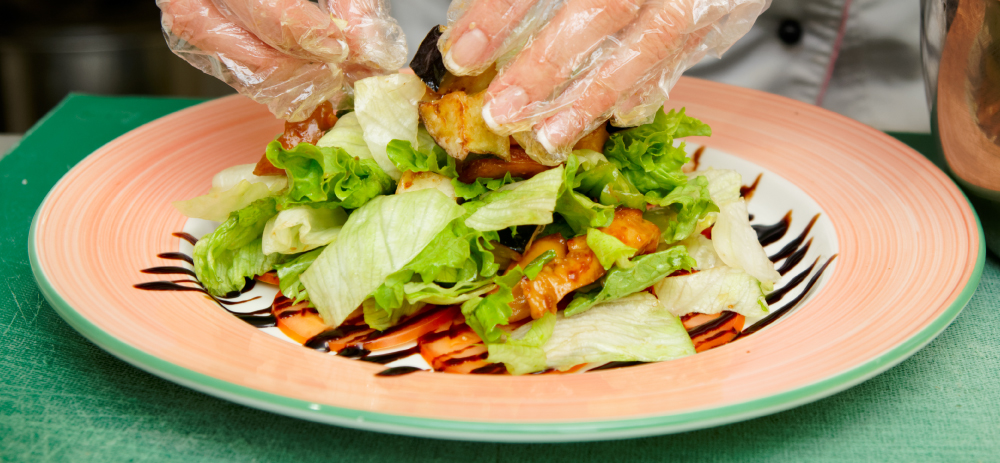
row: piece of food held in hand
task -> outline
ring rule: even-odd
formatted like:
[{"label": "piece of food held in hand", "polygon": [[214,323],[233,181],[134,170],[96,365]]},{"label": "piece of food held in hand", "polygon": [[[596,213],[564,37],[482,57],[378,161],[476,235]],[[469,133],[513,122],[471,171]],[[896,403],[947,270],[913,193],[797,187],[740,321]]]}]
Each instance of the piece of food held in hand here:
[{"label": "piece of food held in hand", "polygon": [[[530,133],[500,137],[489,130],[481,116],[482,92],[491,75],[457,78],[439,69],[427,75],[395,74],[358,80],[352,108],[341,108],[338,119],[326,105],[305,121],[286,125],[286,132],[269,144],[261,162],[219,172],[208,195],[174,203],[188,217],[222,221],[216,230],[196,242],[192,261],[199,283],[218,300],[241,290],[253,278],[281,289],[270,308],[278,328],[291,339],[311,348],[387,365],[409,358],[434,371],[486,374],[566,373],[669,360],[726,344],[738,336],[748,320],[759,320],[769,312],[765,297],[780,278],[749,225],[740,174],[727,170],[692,171],[681,138],[710,135],[709,127],[683,111],[659,112],[651,123],[610,133],[604,125],[582,139],[563,165],[541,165]],[[386,375],[417,370],[412,366],[386,371]]]}]

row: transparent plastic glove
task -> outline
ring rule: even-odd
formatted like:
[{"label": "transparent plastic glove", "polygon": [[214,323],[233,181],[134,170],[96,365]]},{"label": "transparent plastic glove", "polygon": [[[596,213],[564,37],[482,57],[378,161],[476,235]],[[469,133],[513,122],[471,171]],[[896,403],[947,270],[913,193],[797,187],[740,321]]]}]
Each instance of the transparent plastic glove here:
[{"label": "transparent plastic glove", "polygon": [[649,122],[682,72],[708,54],[719,56],[750,29],[757,16],[769,6],[770,0],[454,0],[449,11],[449,26],[438,42],[448,70],[457,75],[477,75],[495,62],[500,73],[488,89],[482,116],[494,131],[503,135],[530,130],[549,154],[538,162],[552,164],[565,160],[576,140],[611,118],[615,126],[632,126]]},{"label": "transparent plastic glove", "polygon": [[290,121],[306,119],[320,103],[329,100],[336,102],[345,94],[345,86],[360,78],[397,71],[403,64],[406,56],[405,37],[382,0],[330,0],[318,5],[305,0],[156,0],[162,12],[162,27],[171,51],[199,69],[222,80],[243,94],[267,106],[276,117]]}]

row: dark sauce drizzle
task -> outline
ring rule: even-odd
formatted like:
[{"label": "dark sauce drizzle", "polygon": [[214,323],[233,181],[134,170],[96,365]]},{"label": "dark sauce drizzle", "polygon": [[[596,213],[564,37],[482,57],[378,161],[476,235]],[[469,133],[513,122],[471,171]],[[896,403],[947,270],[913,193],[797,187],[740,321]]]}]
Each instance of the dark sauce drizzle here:
[{"label": "dark sauce drizzle", "polygon": [[745,329],[735,337],[733,341],[753,334],[776,321],[797,305],[805,297],[828,267],[836,258],[839,254],[833,254],[827,261],[809,281],[801,293],[794,299],[784,306],[774,311],[753,325]]},{"label": "dark sauce drizzle", "polygon": [[724,311],[722,315],[711,321],[698,326],[694,327],[688,331],[689,336],[693,338],[714,330],[726,324],[738,315],[737,313],[729,311]]},{"label": "dark sauce drizzle", "polygon": [[818,257],[805,271],[801,272],[795,276],[783,287],[776,289],[765,297],[767,304],[770,305],[779,301],[790,291],[799,285],[811,272],[819,261]]},{"label": "dark sauce drizzle", "polygon": [[766,246],[774,243],[781,239],[787,232],[791,223],[792,211],[788,211],[785,215],[779,222],[771,225],[754,225],[750,226],[755,230],[759,241],[762,246]]},{"label": "dark sauce drizzle", "polygon": [[[221,298],[210,294],[201,283],[193,270],[184,267],[174,266],[159,266],[140,270],[141,273],[159,275],[187,275],[195,279],[187,280],[157,281],[141,283],[133,285],[136,289],[151,291],[190,291],[203,293],[225,310],[240,319],[257,328],[276,327],[276,319],[271,313],[270,307],[252,312],[239,312],[231,310],[227,307],[260,299],[260,296],[241,301],[232,301],[231,299],[251,290],[255,287],[256,281],[246,277],[244,286],[242,290],[229,293]],[[192,256],[178,252],[158,253],[158,257],[170,260],[181,260],[193,264]],[[183,239],[193,245],[197,243],[197,238],[185,232],[176,232],[171,235]],[[180,284],[187,283],[195,286]]]},{"label": "dark sauce drizzle", "polygon": [[[442,307],[420,313],[385,331],[373,330],[360,320],[349,320],[339,327],[322,332],[305,342],[305,346],[323,352],[330,352],[329,342],[355,335],[357,343],[340,350],[336,355],[347,358],[379,364],[387,364],[420,353],[419,343],[433,342],[444,337],[455,337],[470,329],[466,324],[453,324],[446,330],[431,332],[421,336],[417,346],[387,354],[371,355],[371,351],[362,347],[363,343],[394,332],[450,307]],[[256,280],[248,278],[242,290],[232,292],[220,298],[209,293],[197,279],[196,273],[187,268],[175,266],[162,266],[143,269],[141,273],[161,275],[176,274],[191,276],[193,280],[154,281],[133,285],[138,289],[154,291],[192,291],[204,293],[229,313],[257,328],[276,327],[277,318],[272,314],[272,307],[245,313],[232,311],[227,306],[257,300],[260,296],[244,301],[229,300],[255,288]],[[778,271],[782,276],[799,264],[812,245],[812,238],[803,244],[818,218],[818,213],[798,236],[770,258],[773,262],[788,258]],[[736,335],[733,341],[754,333],[774,322],[786,314],[804,298],[837,255],[833,255],[809,280],[802,292],[790,302]],[[792,211],[789,211],[779,222],[771,225],[752,225],[762,246],[772,244],[784,237],[790,227]],[[811,266],[768,295],[766,299],[768,305],[777,302],[803,282],[819,262],[818,258]],[[692,338],[712,331],[731,321],[738,314],[726,311],[718,318],[687,331]],[[388,368],[377,373],[376,376],[398,376],[426,370],[417,367],[402,366]],[[622,368],[649,363],[640,361],[614,361],[586,371],[590,372]],[[488,358],[488,351],[463,357],[451,357],[442,363],[451,366]],[[472,374],[505,374],[507,368],[499,362],[471,370]],[[178,252],[169,252],[156,255],[163,259],[184,261],[193,265],[191,256]],[[753,184],[741,187],[741,195],[750,200],[760,181],[762,175],[758,175]],[[316,311],[311,306],[301,310],[281,310],[278,317],[285,318],[307,311]],[[188,233],[178,232],[171,234],[194,245],[198,240]],[[697,167],[704,150],[704,146],[693,153],[692,164]],[[292,301],[286,299],[275,303],[291,305]],[[532,374],[544,374],[553,371],[549,369]],[[730,334],[726,332],[717,335]]]},{"label": "dark sauce drizzle", "polygon": [[633,366],[645,364],[650,362],[634,361],[613,361],[587,371],[589,372],[614,369]]},{"label": "dark sauce drizzle", "polygon": [[417,367],[409,366],[399,366],[397,367],[392,367],[381,371],[375,374],[377,376],[388,377],[404,375],[421,371],[428,371]]},{"label": "dark sauce drizzle", "polygon": [[762,177],[762,173],[757,176],[755,180],[751,185],[747,186],[741,186],[740,191],[741,196],[747,201],[751,200],[757,188]]},{"label": "dark sauce drizzle", "polygon": [[793,254],[802,244],[816,222],[820,215],[821,214],[816,214],[810,221],[799,236],[787,244],[774,255],[768,257],[772,262],[776,262]]},{"label": "dark sauce drizzle", "polygon": [[811,237],[802,247],[786,258],[782,266],[777,270],[780,275],[784,276],[789,271],[801,262],[801,261],[810,248],[812,243]]},{"label": "dark sauce drizzle", "polygon": [[705,146],[700,146],[702,147],[697,148],[695,152],[692,155],[690,163],[691,163],[691,171],[697,171],[700,164],[700,160],[705,150]]},{"label": "dark sauce drizzle", "polygon": [[197,243],[198,239],[192,235],[188,233],[184,232],[174,232],[171,236],[177,237],[183,239],[193,245]]}]

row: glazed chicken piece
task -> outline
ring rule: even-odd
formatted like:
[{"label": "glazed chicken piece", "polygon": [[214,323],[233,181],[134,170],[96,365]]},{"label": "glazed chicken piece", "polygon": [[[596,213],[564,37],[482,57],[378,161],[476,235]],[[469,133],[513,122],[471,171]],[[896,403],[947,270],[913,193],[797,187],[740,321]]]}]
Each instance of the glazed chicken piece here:
[{"label": "glazed chicken piece", "polygon": [[[514,322],[525,318],[529,315],[534,319],[541,318],[545,313],[557,311],[559,302],[570,292],[595,282],[605,274],[605,270],[587,244],[585,234],[566,241],[560,233],[537,239],[525,253],[518,265],[523,267],[548,250],[554,250],[556,258],[544,266],[533,281],[525,277],[513,291],[514,301],[510,303],[513,313],[509,321]],[[657,226],[643,219],[641,211],[635,209],[621,208],[615,211],[615,218],[610,225],[599,230],[615,237],[627,245],[639,249],[638,254],[654,253],[661,233]]]},{"label": "glazed chicken piece", "polygon": [[510,160],[491,157],[482,158],[471,161],[465,166],[460,175],[459,180],[465,183],[472,183],[478,178],[502,178],[509,172],[513,178],[520,178],[527,179],[552,168],[538,163],[529,157],[520,146],[510,146]]},{"label": "glazed chicken piece", "polygon": [[660,236],[660,229],[653,223],[643,219],[642,212],[636,209],[620,208],[615,211],[614,221],[607,227],[601,228],[599,230],[616,238],[628,246],[638,249],[637,255],[648,254],[656,251]]},{"label": "glazed chicken piece", "polygon": [[[299,122],[285,122],[283,134],[277,139],[285,149],[291,149],[300,143],[316,144],[327,131],[333,127],[338,119],[336,115],[336,110],[329,101],[320,104],[308,118]],[[273,166],[264,153],[252,173],[259,176],[274,175],[284,175],[284,170]]]}]

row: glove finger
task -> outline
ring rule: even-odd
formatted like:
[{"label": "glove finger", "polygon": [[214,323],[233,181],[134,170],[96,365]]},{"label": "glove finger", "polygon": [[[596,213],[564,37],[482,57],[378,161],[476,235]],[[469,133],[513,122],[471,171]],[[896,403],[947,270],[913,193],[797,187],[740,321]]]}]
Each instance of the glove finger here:
[{"label": "glove finger", "polygon": [[173,52],[199,69],[225,82],[242,94],[266,105],[276,117],[292,121],[306,119],[321,102],[338,97],[342,90],[343,77],[339,70],[323,63],[301,60],[284,54],[262,42],[253,34],[229,20],[208,0],[157,0],[162,13],[162,25],[169,46]]},{"label": "glove finger", "polygon": [[445,65],[454,75],[477,75],[483,72],[502,55],[512,50],[519,49],[530,34],[548,20],[556,9],[562,4],[562,0],[469,0],[453,2],[449,10],[449,25],[439,40],[439,46],[443,55]]},{"label": "glove finger", "polygon": [[328,14],[323,11],[316,5],[305,0],[211,0],[219,12],[228,19],[254,34],[262,41],[283,53],[305,60],[316,60],[328,63],[340,63],[346,59],[349,49],[344,34]]},{"label": "glove finger", "polygon": [[683,71],[710,51],[720,54],[747,31],[769,1],[765,0],[736,0],[728,2],[716,2],[708,0],[647,1],[642,7],[638,18],[623,35],[622,46],[597,68],[558,98],[559,112],[534,126],[535,136],[549,152],[566,152],[581,136],[609,118],[614,112],[617,124],[632,125],[647,122]]},{"label": "glove finger", "polygon": [[533,36],[528,44],[490,86],[488,94],[488,103],[484,110],[484,116],[493,129],[507,133],[525,130],[539,118],[547,100],[551,99],[577,75],[583,73],[598,62],[600,56],[618,45],[618,40],[612,36],[634,20],[643,0],[571,0],[558,10],[552,20]]},{"label": "glove finger", "polygon": [[343,68],[350,82],[373,75],[379,75],[389,72],[394,72],[404,66],[407,53],[405,36],[397,21],[390,14],[390,10],[384,0],[320,0],[321,8],[345,22],[345,35],[350,51],[347,65]]}]

